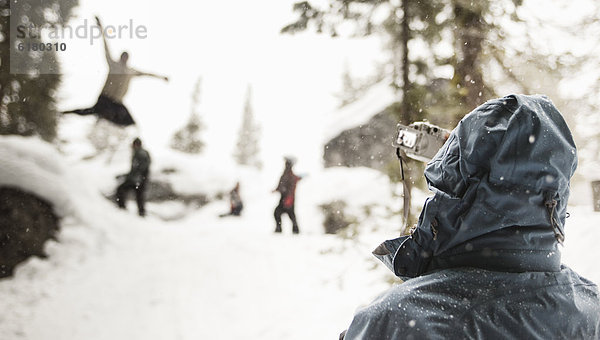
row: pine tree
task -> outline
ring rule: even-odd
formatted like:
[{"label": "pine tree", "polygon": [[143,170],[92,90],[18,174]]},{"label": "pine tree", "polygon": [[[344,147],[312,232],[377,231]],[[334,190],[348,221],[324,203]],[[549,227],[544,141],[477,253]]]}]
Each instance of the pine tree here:
[{"label": "pine tree", "polygon": [[[437,0],[421,1],[399,0],[329,0],[329,6],[320,8],[307,1],[301,1],[294,4],[293,9],[298,15],[296,21],[284,27],[282,33],[294,33],[312,28],[318,32],[338,36],[338,26],[345,22],[355,23],[355,36],[368,35],[377,32],[388,38],[388,47],[392,56],[389,62],[394,68],[393,87],[399,91],[399,101],[397,116],[400,122],[407,124],[416,119],[427,118],[450,129],[468,112],[486,100],[498,96],[495,90],[498,79],[491,76],[493,68],[501,68],[512,84],[525,89],[534,87],[535,79],[527,80],[514,73],[518,63],[534,65],[542,72],[550,72],[548,65],[554,65],[556,57],[539,52],[544,49],[514,44],[510,41],[524,36],[535,42],[530,33],[537,27],[526,27],[515,36],[506,30],[507,24],[514,28],[519,25],[525,26],[518,12],[523,0]],[[438,78],[435,71],[441,68],[452,68],[453,74],[448,78]],[[419,53],[412,53],[409,49],[413,42],[419,43]],[[387,11],[387,19],[380,21],[382,11]],[[447,53],[449,46],[453,53]]]},{"label": "pine tree", "polygon": [[[44,53],[28,52],[19,53],[19,57],[10,59],[11,48],[16,49],[20,39],[10,40],[10,20],[12,16],[13,23],[41,27],[45,24],[61,25],[67,22],[71,14],[72,9],[78,4],[78,0],[49,0],[45,1],[27,0],[12,1],[12,7],[10,1],[2,0],[0,4],[0,134],[37,135],[46,140],[52,140],[56,137],[57,115],[55,104],[55,93],[61,77],[55,51],[45,51]],[[22,74],[11,73],[10,63],[19,64]],[[28,42],[35,43],[42,42],[39,38],[28,38]]]},{"label": "pine tree", "polygon": [[171,143],[171,148],[183,152],[193,154],[198,154],[202,152],[204,145],[199,135],[204,126],[203,126],[198,108],[201,101],[201,86],[202,80],[200,77],[196,82],[192,96],[191,109],[191,113],[186,125],[176,132],[173,137]]},{"label": "pine tree", "polygon": [[238,136],[238,140],[234,154],[234,158],[238,164],[256,167],[258,169],[262,168],[262,163],[259,158],[259,144],[260,130],[259,126],[255,123],[253,110],[251,102],[251,87],[249,86],[247,90],[242,123]]}]

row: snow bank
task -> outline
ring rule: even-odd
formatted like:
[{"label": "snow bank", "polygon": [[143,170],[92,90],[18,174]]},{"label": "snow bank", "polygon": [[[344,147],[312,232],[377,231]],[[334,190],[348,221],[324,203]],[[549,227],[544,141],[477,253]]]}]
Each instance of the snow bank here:
[{"label": "snow bank", "polygon": [[16,187],[36,195],[52,203],[57,214],[62,217],[77,214],[76,204],[78,200],[73,195],[74,188],[69,185],[74,179],[62,157],[53,146],[36,138],[29,138],[11,136],[7,137],[0,137],[0,158],[2,162],[0,169],[0,185]]},{"label": "snow bank", "polygon": [[17,266],[14,277],[0,281],[0,295],[6,312],[0,319],[0,339],[9,339],[22,337],[24,324],[35,311],[31,306],[61,286],[66,275],[75,271],[92,258],[106,250],[106,245],[115,244],[115,234],[110,230],[128,224],[127,217],[119,213],[115,214],[116,208],[102,197],[90,180],[89,174],[83,173],[58,152],[54,146],[38,139],[13,136],[0,136],[0,185],[14,187],[41,197],[51,203],[56,214],[61,218],[60,222],[61,228],[57,236],[58,241],[47,241],[44,246],[48,259],[42,260],[34,256]]},{"label": "snow bank", "polygon": [[83,169],[74,164],[57,151],[56,147],[35,137],[4,136],[0,138],[0,157],[2,166],[0,168],[0,185],[15,187],[34,194],[50,202],[58,216],[72,218],[87,226],[100,228],[102,221],[106,221],[106,210],[114,207],[103,197],[95,184],[96,178],[96,173],[88,173]]}]

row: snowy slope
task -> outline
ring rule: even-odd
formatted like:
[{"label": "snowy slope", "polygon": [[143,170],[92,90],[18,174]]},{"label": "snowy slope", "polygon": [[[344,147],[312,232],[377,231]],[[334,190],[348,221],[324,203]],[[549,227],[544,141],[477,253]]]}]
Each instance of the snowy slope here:
[{"label": "snowy slope", "polygon": [[[298,213],[302,235],[291,236],[289,224],[284,224],[284,235],[273,235],[272,212],[278,197],[270,192],[278,178],[271,178],[267,184],[256,171],[240,171],[246,208],[241,219],[215,217],[227,209],[227,201],[216,202],[176,222],[166,223],[153,217],[143,220],[118,210],[101,197],[101,182],[95,180],[101,171],[77,171],[91,165],[65,159],[49,145],[34,139],[15,137],[1,137],[3,166],[0,175],[1,180],[40,194],[55,204],[64,218],[58,242],[47,243],[49,260],[31,259],[19,267],[14,278],[0,281],[0,297],[6,312],[0,319],[0,339],[230,339],[242,337],[252,339],[298,339],[335,337],[351,316],[354,308],[385,287],[387,273],[368,253],[376,244],[322,235],[321,218],[315,205],[338,198],[345,198],[355,209],[384,198],[391,201],[387,180],[381,175],[366,169],[356,172],[338,169],[306,177],[299,185]],[[372,195],[356,195],[370,183],[378,184]],[[100,167],[102,163],[92,161],[93,166]]]}]

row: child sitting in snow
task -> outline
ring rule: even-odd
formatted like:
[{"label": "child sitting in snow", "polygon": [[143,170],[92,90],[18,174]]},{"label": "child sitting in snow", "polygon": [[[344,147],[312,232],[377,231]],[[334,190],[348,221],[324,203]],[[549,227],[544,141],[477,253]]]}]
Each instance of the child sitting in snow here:
[{"label": "child sitting in snow", "polygon": [[234,188],[230,191],[229,196],[230,194],[230,210],[228,213],[222,214],[221,213],[220,217],[231,216],[240,216],[243,209],[243,203],[240,196],[239,191],[240,186],[239,182],[237,182]]}]

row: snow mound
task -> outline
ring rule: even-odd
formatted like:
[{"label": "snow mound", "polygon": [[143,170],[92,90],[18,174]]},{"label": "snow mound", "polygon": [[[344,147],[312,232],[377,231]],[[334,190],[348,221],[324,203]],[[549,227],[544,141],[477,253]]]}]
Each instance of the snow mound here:
[{"label": "snow mound", "polygon": [[0,159],[2,159],[2,167],[0,167],[0,185],[15,187],[36,195],[52,203],[58,215],[63,217],[74,213],[74,201],[68,184],[68,167],[61,161],[62,157],[51,145],[36,138],[28,138],[12,136],[0,138]]},{"label": "snow mound", "polygon": [[41,197],[52,204],[56,214],[60,217],[71,217],[89,226],[97,226],[100,221],[106,220],[105,210],[110,204],[103,197],[87,176],[80,169],[69,162],[54,146],[35,137],[0,136],[0,158],[2,162],[0,169],[0,185],[14,187]]}]

